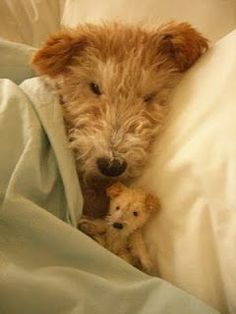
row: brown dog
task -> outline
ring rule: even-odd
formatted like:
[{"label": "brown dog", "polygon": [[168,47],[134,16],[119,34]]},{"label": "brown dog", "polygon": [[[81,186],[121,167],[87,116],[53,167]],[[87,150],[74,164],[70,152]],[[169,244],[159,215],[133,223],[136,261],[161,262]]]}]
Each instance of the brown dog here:
[{"label": "brown dog", "polygon": [[140,176],[151,155],[153,143],[159,133],[168,110],[167,100],[169,95],[181,76],[201,55],[208,48],[207,40],[187,23],[171,23],[151,29],[139,26],[133,26],[120,23],[98,25],[85,24],[74,30],[64,30],[55,35],[50,37],[43,47],[34,55],[32,62],[33,67],[39,74],[47,76],[55,85],[61,100],[70,145],[74,153],[85,202],[84,212],[86,215],[101,216],[107,212],[107,200],[105,192],[106,187],[118,180],[126,184]]}]

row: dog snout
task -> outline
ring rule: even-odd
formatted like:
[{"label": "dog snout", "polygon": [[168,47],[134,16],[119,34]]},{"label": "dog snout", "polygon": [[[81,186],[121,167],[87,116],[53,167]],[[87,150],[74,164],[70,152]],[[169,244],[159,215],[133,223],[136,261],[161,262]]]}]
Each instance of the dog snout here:
[{"label": "dog snout", "polygon": [[125,170],[127,166],[127,162],[124,160],[116,158],[112,159],[104,158],[98,158],[97,161],[97,165],[99,170],[103,175],[111,177],[116,177],[122,174]]},{"label": "dog snout", "polygon": [[123,229],[123,227],[124,227],[122,223],[115,222],[114,224],[113,222],[113,227],[117,229]]}]

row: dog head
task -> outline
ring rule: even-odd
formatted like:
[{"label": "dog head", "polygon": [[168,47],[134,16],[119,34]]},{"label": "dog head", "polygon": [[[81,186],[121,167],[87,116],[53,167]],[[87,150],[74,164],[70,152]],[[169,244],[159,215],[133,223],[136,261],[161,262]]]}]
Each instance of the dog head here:
[{"label": "dog head", "polygon": [[167,112],[167,102],[168,96],[180,77],[181,73],[187,70],[207,48],[207,41],[187,23],[176,24],[170,23],[155,29],[148,30],[139,26],[131,26],[119,23],[99,25],[85,24],[74,30],[65,30],[51,37],[39,51],[33,57],[32,66],[40,75],[45,75],[55,82],[61,96],[65,121],[71,146],[75,154],[78,166],[78,171],[89,176],[126,179],[139,176],[149,156],[154,141],[162,125]]},{"label": "dog head", "polygon": [[151,215],[155,213],[160,207],[158,199],[153,196],[142,191],[141,190],[128,188],[124,185],[120,183],[116,183],[107,189],[107,194],[110,199],[110,203],[109,212],[107,218],[109,223],[114,229],[127,236],[131,234],[136,230],[142,227],[147,222]]}]

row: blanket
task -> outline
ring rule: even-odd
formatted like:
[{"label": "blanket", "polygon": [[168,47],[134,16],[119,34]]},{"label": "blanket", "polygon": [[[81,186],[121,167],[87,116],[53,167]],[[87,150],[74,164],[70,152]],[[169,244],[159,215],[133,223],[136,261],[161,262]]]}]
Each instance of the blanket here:
[{"label": "blanket", "polygon": [[[82,313],[87,314],[111,313],[143,314],[160,313],[213,314],[218,312],[194,297],[163,280],[146,275],[136,269],[100,246],[75,228],[77,219],[81,216],[82,198],[72,154],[68,148],[61,111],[56,97],[49,92],[39,78],[34,78],[24,81],[19,87],[15,82],[23,81],[29,75],[23,71],[21,77],[0,80],[0,143],[1,147],[0,162],[0,314],[71,314]],[[16,55],[20,53],[16,46]]]},{"label": "blanket", "polygon": [[152,257],[159,269],[161,277],[169,281],[226,313],[236,313],[236,169],[236,60],[235,56],[236,46],[236,31],[229,34],[215,45],[188,71],[175,91],[171,101],[171,111],[163,133],[156,144],[154,154],[153,163],[144,175],[142,185],[159,195],[163,208],[160,214],[156,216],[147,228],[146,237],[147,244],[150,248]]}]

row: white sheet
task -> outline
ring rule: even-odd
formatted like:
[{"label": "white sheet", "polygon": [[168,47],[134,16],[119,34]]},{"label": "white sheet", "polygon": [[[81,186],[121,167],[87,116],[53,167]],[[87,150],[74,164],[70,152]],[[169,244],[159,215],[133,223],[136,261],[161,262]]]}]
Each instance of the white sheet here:
[{"label": "white sheet", "polygon": [[122,0],[55,0],[51,1],[45,0],[0,0],[0,37],[14,41],[28,44],[37,47],[52,33],[57,31],[61,26],[61,24],[72,27],[86,21],[95,22],[105,19],[110,19],[114,18],[131,21],[141,21],[155,23],[172,19],[180,21],[188,21],[204,33],[207,38],[214,42],[228,33],[236,27],[236,0],[200,0],[196,1],[182,0],[145,0],[147,1],[137,0],[128,1]]},{"label": "white sheet", "polygon": [[158,313],[179,314],[220,314],[199,300],[159,278],[151,278],[109,252],[94,241],[69,224],[75,225],[82,210],[82,201],[73,157],[68,147],[60,106],[57,98],[37,77],[24,81],[19,87],[9,80],[0,80],[0,144],[1,148],[0,161],[0,314],[7,314],[154,314]]},{"label": "white sheet", "polygon": [[[152,223],[146,235],[153,258],[158,265],[162,277],[181,287],[224,312],[235,313],[236,307],[236,190],[236,33],[234,32],[211,49],[187,75],[180,85],[173,99],[173,109],[168,126],[157,147],[155,163],[143,179],[143,184],[160,195],[163,205],[163,210]],[[82,21],[125,15],[130,20],[141,19],[150,13],[154,16],[171,13],[169,17],[190,20],[213,40],[220,37],[235,26],[235,0],[200,1],[195,3],[192,9],[179,0],[172,6],[165,1],[166,6],[158,7],[156,1],[126,3],[122,1],[117,2],[97,1],[82,1],[66,0],[62,23],[72,26]],[[54,2],[43,0],[33,1],[2,0],[0,4],[0,36],[37,46],[51,33],[59,28],[64,0]]]},{"label": "white sheet", "polygon": [[47,1],[49,0],[0,0],[0,37],[13,41],[28,44],[32,46],[39,47],[46,38],[52,33],[56,32],[60,27],[60,22],[65,0]]},{"label": "white sheet", "polygon": [[153,164],[142,181],[143,185],[159,195],[163,204],[163,210],[151,223],[146,232],[146,237],[152,256],[159,268],[161,277],[166,279],[226,313],[236,313],[236,60],[235,56],[236,46],[236,30],[222,40],[213,48],[188,72],[176,91],[172,103],[173,110],[165,131],[157,145]]},{"label": "white sheet", "polygon": [[133,22],[136,21],[141,21],[155,23],[165,22],[173,19],[179,21],[187,21],[192,24],[205,34],[205,36],[213,42],[219,39],[228,33],[236,27],[236,0],[197,0],[193,1],[185,0],[132,0],[128,1],[124,0],[66,0],[62,18],[62,24],[74,27],[83,22],[99,22],[104,19],[119,19]]}]

